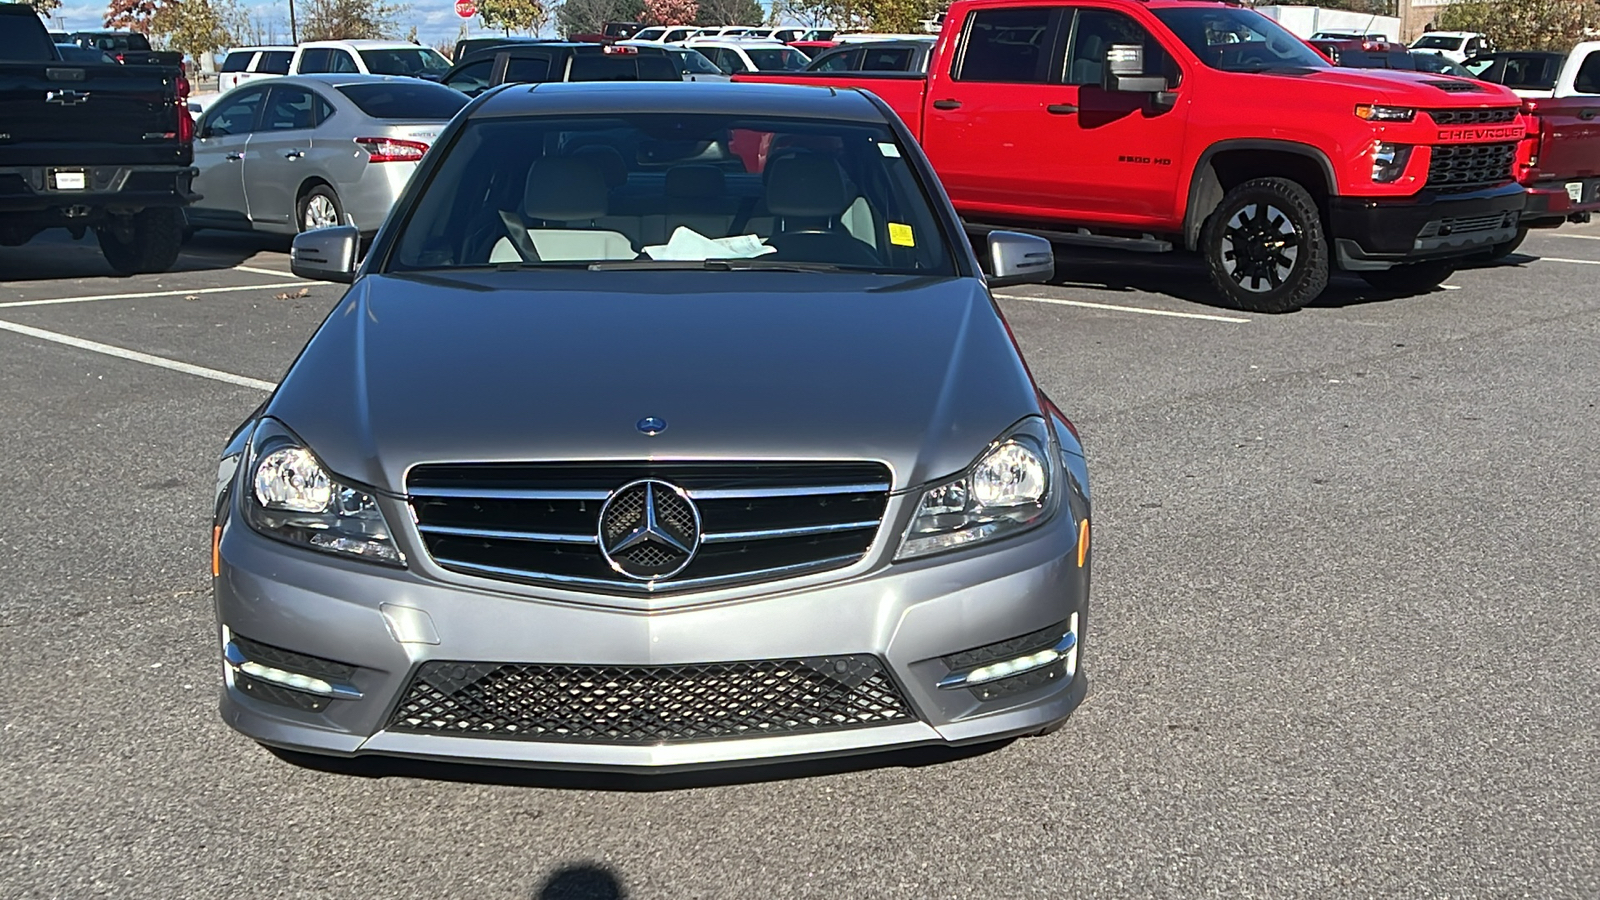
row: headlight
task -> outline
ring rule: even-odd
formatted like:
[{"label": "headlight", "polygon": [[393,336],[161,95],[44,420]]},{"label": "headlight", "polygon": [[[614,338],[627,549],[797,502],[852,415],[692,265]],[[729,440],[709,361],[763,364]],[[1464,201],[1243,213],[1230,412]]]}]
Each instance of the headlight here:
[{"label": "headlight", "polygon": [[1396,181],[1403,173],[1408,163],[1412,148],[1410,145],[1402,145],[1383,142],[1376,145],[1373,158],[1372,180],[1377,183],[1390,183]]},{"label": "headlight", "polygon": [[1355,115],[1365,120],[1379,122],[1409,122],[1414,120],[1416,112],[1413,108],[1398,107],[1369,104],[1355,106]]},{"label": "headlight", "polygon": [[895,558],[903,560],[1019,533],[1041,522],[1050,508],[1055,470],[1051,463],[1050,442],[1042,420],[1031,419],[995,442],[970,468],[956,478],[926,490]]},{"label": "headlight", "polygon": [[263,420],[252,442],[255,449],[243,505],[246,520],[258,532],[283,541],[331,553],[352,556],[401,567],[405,560],[394,544],[391,531],[372,494],[337,481],[325,470],[313,453],[284,428],[271,420]]}]

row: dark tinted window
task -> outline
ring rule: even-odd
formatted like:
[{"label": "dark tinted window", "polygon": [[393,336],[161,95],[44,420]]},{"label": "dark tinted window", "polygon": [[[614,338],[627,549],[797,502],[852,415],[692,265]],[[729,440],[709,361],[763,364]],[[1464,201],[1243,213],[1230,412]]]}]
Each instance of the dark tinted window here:
[{"label": "dark tinted window", "polygon": [[390,119],[448,120],[468,102],[463,94],[445,86],[423,81],[411,82],[390,82],[340,86],[338,90],[366,114],[374,118]]},{"label": "dark tinted window", "polygon": [[895,48],[869,48],[864,51],[862,58],[861,69],[867,71],[910,71],[913,49],[907,47]]},{"label": "dark tinted window", "polygon": [[205,128],[213,136],[245,134],[253,130],[258,112],[265,95],[265,90],[252,90],[229,98],[218,103],[211,111],[207,119]]},{"label": "dark tinted window", "polygon": [[255,51],[236,51],[228,53],[223,62],[220,71],[225,73],[247,72],[250,63],[255,55]]},{"label": "dark tinted window", "polygon": [[1290,69],[1325,68],[1329,64],[1323,57],[1277,23],[1254,11],[1235,7],[1220,6],[1215,8],[1197,7],[1175,7],[1155,9],[1154,13],[1207,66],[1224,71],[1255,72]]},{"label": "dark tinted window", "polygon": [[291,86],[274,86],[270,92],[266,113],[261,122],[260,131],[312,129],[316,124],[316,102],[311,92],[305,89]]},{"label": "dark tinted window", "polygon": [[1050,8],[979,9],[970,16],[955,79],[959,81],[1021,83],[1044,83],[1047,79],[1049,56],[1046,42],[1054,17]]},{"label": "dark tinted window", "polygon": [[488,88],[492,72],[492,60],[481,60],[462,67],[445,79],[444,84],[469,96],[475,96]]},{"label": "dark tinted window", "polygon": [[1107,51],[1114,45],[1137,45],[1143,48],[1145,74],[1166,76],[1171,83],[1176,81],[1177,69],[1161,46],[1145,28],[1126,15],[1100,10],[1083,10],[1079,14],[1067,65],[1065,83],[1077,85],[1101,84],[1104,80]]},{"label": "dark tinted window", "polygon": [[37,18],[31,12],[21,15],[0,15],[0,60],[21,61],[45,61],[57,58],[51,40]]},{"label": "dark tinted window", "polygon": [[1561,61],[1560,57],[1531,56],[1506,58],[1503,75],[1499,82],[1513,89],[1546,90],[1555,87]]},{"label": "dark tinted window", "polygon": [[330,62],[331,50],[324,48],[310,48],[302,51],[298,71],[302,74],[324,73],[330,71],[329,66]]},{"label": "dark tinted window", "polygon": [[551,60],[547,57],[514,57],[508,61],[504,81],[510,83],[540,83],[550,80]]},{"label": "dark tinted window", "polygon": [[1588,52],[1575,78],[1574,88],[1578,93],[1593,94],[1600,94],[1600,50]]},{"label": "dark tinted window", "polygon": [[774,48],[752,47],[744,50],[758,71],[799,71],[804,69],[809,61],[804,55],[789,47]]},{"label": "dark tinted window", "polygon": [[335,73],[359,73],[360,69],[352,55],[342,50],[332,50],[330,56],[329,71]]},{"label": "dark tinted window", "polygon": [[695,50],[684,49],[686,50],[669,50],[676,58],[682,70],[691,74],[720,74],[720,70],[701,53]]},{"label": "dark tinted window", "polygon": [[130,33],[96,34],[83,35],[79,41],[81,45],[87,46],[114,53],[131,50],[136,51],[148,51],[152,48],[147,38],[143,34]]},{"label": "dark tinted window", "polygon": [[841,49],[827,52],[817,58],[810,64],[809,69],[813,71],[831,72],[844,71],[855,71],[862,51],[858,49]]},{"label": "dark tinted window", "polygon": [[430,48],[418,47],[361,51],[361,57],[369,72],[373,74],[416,76],[427,74],[440,75],[449,69],[450,65],[440,54]]},{"label": "dark tinted window", "polygon": [[280,75],[288,75],[293,51],[282,50],[284,51],[266,51],[257,65],[256,72]]},{"label": "dark tinted window", "polygon": [[567,80],[575,82],[614,81],[669,81],[682,79],[675,66],[663,54],[657,55],[632,54],[624,55],[596,54],[574,54]]}]

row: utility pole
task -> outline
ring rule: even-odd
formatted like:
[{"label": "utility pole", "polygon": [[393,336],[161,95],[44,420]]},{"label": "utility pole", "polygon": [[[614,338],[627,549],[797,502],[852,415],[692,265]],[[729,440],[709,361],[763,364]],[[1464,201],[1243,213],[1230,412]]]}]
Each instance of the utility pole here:
[{"label": "utility pole", "polygon": [[289,0],[288,4],[289,10],[289,17],[291,29],[291,43],[297,45],[299,43],[297,34],[297,30],[294,6],[294,0]]}]

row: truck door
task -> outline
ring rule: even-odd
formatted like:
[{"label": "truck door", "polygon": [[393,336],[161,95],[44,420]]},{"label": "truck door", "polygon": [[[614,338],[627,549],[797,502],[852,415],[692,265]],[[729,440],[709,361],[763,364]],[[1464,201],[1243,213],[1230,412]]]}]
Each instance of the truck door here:
[{"label": "truck door", "polygon": [[930,72],[922,145],[958,210],[965,216],[1000,218],[1057,219],[1051,182],[1072,161],[1073,151],[1056,136],[1065,118],[1051,111],[1051,105],[1062,101],[1060,84],[1052,84],[1051,71],[1059,66],[1060,24],[1065,17],[1062,8],[1043,5],[976,9],[967,16],[950,72]]},{"label": "truck door", "polygon": [[[1172,55],[1143,25],[1120,11],[1079,6],[1069,36],[1060,94],[1052,103],[1075,106],[1075,113],[1039,118],[1064,152],[1049,182],[1058,208],[1099,221],[1109,221],[1136,227],[1163,228],[1179,216],[1178,190],[1187,113],[1181,70]],[[1170,96],[1105,90],[1106,52],[1114,45],[1142,45],[1145,74],[1165,76]]]}]

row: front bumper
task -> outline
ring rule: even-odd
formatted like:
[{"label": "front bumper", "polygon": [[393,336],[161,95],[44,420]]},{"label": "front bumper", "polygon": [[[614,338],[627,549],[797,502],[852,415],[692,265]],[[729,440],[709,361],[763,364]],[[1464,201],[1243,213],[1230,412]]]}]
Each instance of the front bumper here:
[{"label": "front bumper", "polygon": [[[642,771],[752,764],[941,744],[960,745],[1032,733],[1065,719],[1084,697],[1086,682],[1079,661],[1087,623],[1088,561],[1078,565],[1079,503],[1063,504],[1051,521],[1024,535],[984,548],[900,564],[885,561],[898,541],[905,497],[892,501],[875,548],[860,565],[828,577],[709,592],[704,603],[651,611],[599,606],[592,595],[546,590],[493,591],[437,577],[425,559],[406,570],[390,569],[302,550],[256,534],[235,515],[223,528],[215,590],[220,642],[226,648],[233,636],[346,665],[334,678],[339,695],[301,708],[241,688],[237,654],[224,664],[223,720],[264,745],[337,756],[380,755],[463,762]],[[787,660],[845,655],[875,656],[893,680],[912,714],[886,724],[796,733],[653,743],[542,739],[407,731],[396,712],[419,670],[428,661],[563,666],[667,667],[750,660]],[[1064,678],[1035,679],[992,700],[976,689],[939,687],[956,670],[943,657],[1016,638],[1074,620],[1073,663]]]},{"label": "front bumper", "polygon": [[1525,190],[1514,182],[1502,186],[1458,194],[1427,192],[1397,200],[1342,196],[1330,198],[1329,215],[1331,233],[1340,267],[1352,271],[1385,269],[1400,263],[1464,256],[1486,247],[1514,239],[1528,198]]},{"label": "front bumper", "polygon": [[[131,214],[147,208],[185,206],[200,198],[190,188],[197,169],[188,166],[26,166],[22,167],[0,167],[0,214],[34,213],[42,227],[76,222],[93,224],[108,214]],[[62,174],[83,176],[83,189],[59,189],[57,178]]]},{"label": "front bumper", "polygon": [[1552,181],[1541,181],[1528,186],[1528,203],[1522,215],[1522,223],[1535,227],[1551,227],[1573,219],[1586,220],[1589,215],[1600,210],[1600,178],[1575,178]]}]

